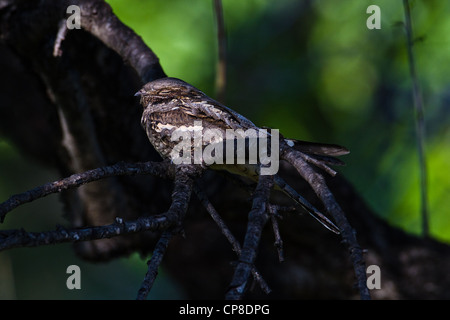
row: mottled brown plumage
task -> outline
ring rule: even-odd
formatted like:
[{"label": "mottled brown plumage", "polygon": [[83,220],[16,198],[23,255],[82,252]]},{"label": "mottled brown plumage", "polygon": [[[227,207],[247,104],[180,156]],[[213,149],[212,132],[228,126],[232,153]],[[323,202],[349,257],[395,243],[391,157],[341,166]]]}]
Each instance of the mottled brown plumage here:
[{"label": "mottled brown plumage", "polygon": [[[173,78],[163,78],[148,83],[135,95],[140,97],[140,102],[144,109],[141,122],[151,143],[164,159],[171,158],[171,153],[178,141],[173,141],[172,135],[176,129],[192,133],[199,128],[194,121],[201,121],[201,134],[204,135],[205,131],[213,129],[221,133],[222,137],[226,137],[225,130],[230,129],[235,130],[240,129],[244,131],[252,129],[259,133],[259,128],[249,120],[231,109],[214,100],[193,86],[179,79]],[[337,145],[321,144],[282,138],[289,146],[302,152],[318,162],[325,164],[342,165],[343,162],[333,157],[348,153],[347,149]],[[258,178],[258,165],[241,165],[225,164],[223,165],[212,165],[216,169],[223,169],[246,176],[254,180]],[[317,210],[312,210],[298,198],[294,200],[309,212],[315,218],[332,231],[338,232],[337,227]],[[221,141],[213,140],[202,138],[202,149],[213,143],[225,143]]]},{"label": "mottled brown plumage", "polygon": [[[219,130],[224,138],[226,129],[243,129],[244,131],[251,128],[258,130],[258,128],[249,120],[232,110],[212,99],[198,89],[179,79],[173,78],[163,78],[148,83],[136,94],[141,96],[141,103],[144,108],[141,123],[153,145],[163,158],[168,158],[174,146],[178,142],[170,140],[172,133],[176,130],[184,127],[188,130],[194,128],[194,121],[202,121],[203,133],[209,129],[215,129]],[[211,142],[206,140],[202,142],[205,147]]]}]

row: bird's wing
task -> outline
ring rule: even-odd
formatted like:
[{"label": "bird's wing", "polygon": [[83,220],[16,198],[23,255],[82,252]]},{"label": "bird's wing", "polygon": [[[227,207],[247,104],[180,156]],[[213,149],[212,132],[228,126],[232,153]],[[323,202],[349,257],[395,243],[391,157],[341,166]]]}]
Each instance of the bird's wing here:
[{"label": "bird's wing", "polygon": [[250,128],[257,129],[257,127],[249,120],[243,116],[231,109],[227,107],[212,99],[206,100],[191,101],[181,100],[181,106],[185,108],[185,112],[195,117],[202,118],[211,118],[215,120],[224,122],[230,129],[241,129],[245,130]]}]

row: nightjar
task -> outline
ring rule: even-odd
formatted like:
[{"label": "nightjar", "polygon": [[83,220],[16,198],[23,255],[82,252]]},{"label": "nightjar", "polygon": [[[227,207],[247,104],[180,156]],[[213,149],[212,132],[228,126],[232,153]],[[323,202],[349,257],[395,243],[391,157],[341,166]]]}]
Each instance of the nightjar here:
[{"label": "nightjar", "polygon": [[[151,143],[164,160],[168,158],[174,160],[174,155],[179,156],[183,154],[190,163],[196,163],[206,167],[225,170],[257,180],[262,160],[255,163],[255,159],[249,159],[251,148],[251,138],[268,137],[269,153],[275,153],[269,147],[279,146],[270,142],[279,142],[278,139],[283,139],[290,146],[320,161],[339,165],[344,163],[333,157],[347,154],[348,150],[338,145],[313,143],[304,141],[287,139],[273,135],[273,132],[258,127],[252,122],[243,116],[209,97],[204,93],[193,86],[179,79],[167,77],[155,80],[146,84],[134,96],[140,96],[140,102],[144,109],[142,114],[141,123]],[[228,162],[225,156],[225,144],[233,139],[232,147],[236,147],[236,141],[240,139],[244,140],[244,161]],[[314,217],[326,227],[334,232],[339,233],[338,228],[327,218],[316,210],[312,210],[298,199],[293,199]],[[186,140],[192,144],[185,144],[183,149],[179,148],[181,140]],[[205,155],[211,155],[214,162],[209,161]],[[232,159],[236,160],[236,149]],[[235,135],[228,135],[232,131]],[[245,134],[249,132],[254,136]]]}]

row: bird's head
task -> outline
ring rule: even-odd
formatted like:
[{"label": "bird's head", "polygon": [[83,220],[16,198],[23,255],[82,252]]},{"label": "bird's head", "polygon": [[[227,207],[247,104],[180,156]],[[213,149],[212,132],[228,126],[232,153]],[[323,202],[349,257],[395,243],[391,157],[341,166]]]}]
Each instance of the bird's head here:
[{"label": "bird's head", "polygon": [[192,95],[192,93],[203,94],[199,90],[182,80],[176,78],[166,77],[149,82],[142,87],[138,92],[136,92],[135,96],[140,96],[140,100],[141,104],[145,107],[150,103],[156,103],[183,97],[183,96]]}]

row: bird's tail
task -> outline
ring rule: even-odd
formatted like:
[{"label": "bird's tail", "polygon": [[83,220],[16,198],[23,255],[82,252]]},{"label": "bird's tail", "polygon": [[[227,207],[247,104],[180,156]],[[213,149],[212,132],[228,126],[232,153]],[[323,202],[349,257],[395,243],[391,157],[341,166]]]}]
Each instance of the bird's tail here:
[{"label": "bird's tail", "polygon": [[332,176],[335,176],[337,172],[328,166],[332,165],[342,166],[346,164],[341,160],[336,157],[348,154],[350,151],[346,148],[339,145],[333,144],[329,144],[309,142],[300,140],[286,139],[282,137],[287,145],[296,150],[300,152],[303,159],[308,162],[324,170]]},{"label": "bird's tail", "polygon": [[[337,165],[341,166],[346,164],[335,157],[348,154],[349,150],[344,147],[334,144],[330,144],[316,143],[299,140],[286,139],[283,137],[279,137],[290,147],[302,153],[300,155],[306,161],[324,170],[334,176],[336,172],[328,166],[331,165]],[[325,227],[336,234],[340,233],[339,228],[329,219],[284,181],[279,175],[275,175],[274,180],[276,188],[292,199],[299,206],[305,210]],[[259,176],[259,167],[256,165],[243,164],[224,165],[214,165],[210,167],[214,169],[223,170],[249,178],[257,183]]]},{"label": "bird's tail", "polygon": [[[350,151],[346,148],[340,145],[332,144],[317,143],[299,140],[287,139],[281,137],[287,145],[296,150],[301,152],[301,156],[308,162],[324,170],[333,176],[337,173],[328,166],[331,165],[336,165],[341,166],[346,164],[344,162],[336,157],[348,154]],[[291,187],[280,177],[276,174],[275,179],[275,183],[279,189],[293,200],[304,209],[313,217],[328,229],[335,233],[340,234],[339,228]]]},{"label": "bird's tail", "polygon": [[346,148],[342,146],[335,144],[328,144],[311,142],[299,140],[288,139],[284,139],[288,146],[292,147],[296,150],[306,154],[317,160],[330,165],[345,165],[344,162],[336,158],[336,157],[348,154],[350,151]]}]

